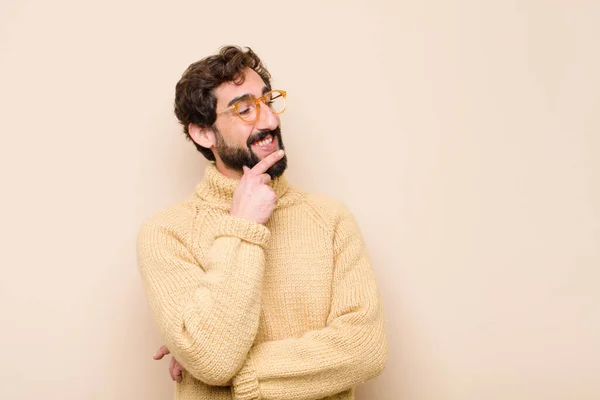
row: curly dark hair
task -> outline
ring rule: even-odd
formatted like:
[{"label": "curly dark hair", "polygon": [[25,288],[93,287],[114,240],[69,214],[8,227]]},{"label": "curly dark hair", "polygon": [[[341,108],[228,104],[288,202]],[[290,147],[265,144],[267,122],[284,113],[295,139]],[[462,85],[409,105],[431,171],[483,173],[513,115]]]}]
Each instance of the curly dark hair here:
[{"label": "curly dark hair", "polygon": [[204,128],[213,126],[216,119],[216,108],[217,100],[213,90],[223,83],[232,82],[243,84],[244,76],[242,72],[245,68],[251,68],[260,76],[270,91],[271,85],[271,76],[257,55],[248,47],[244,50],[237,46],[223,46],[218,54],[206,57],[190,65],[185,71],[176,86],[174,110],[178,120],[183,126],[183,130],[188,140],[192,140],[198,150],[210,161],[214,161],[215,157],[211,149],[203,147],[193,141],[189,133],[188,125],[192,123]]}]

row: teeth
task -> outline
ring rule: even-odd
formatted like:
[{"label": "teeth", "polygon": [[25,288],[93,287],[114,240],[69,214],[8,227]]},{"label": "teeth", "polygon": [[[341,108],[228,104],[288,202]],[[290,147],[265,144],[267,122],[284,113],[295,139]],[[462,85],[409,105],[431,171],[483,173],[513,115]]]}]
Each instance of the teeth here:
[{"label": "teeth", "polygon": [[257,142],[258,145],[261,146],[266,146],[270,144],[272,142],[273,138],[270,136],[267,138]]}]

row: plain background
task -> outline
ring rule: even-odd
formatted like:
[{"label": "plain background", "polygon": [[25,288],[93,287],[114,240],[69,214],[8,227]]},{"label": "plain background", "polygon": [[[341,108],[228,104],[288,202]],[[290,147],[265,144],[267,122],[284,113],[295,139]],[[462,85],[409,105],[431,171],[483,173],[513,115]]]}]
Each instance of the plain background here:
[{"label": "plain background", "polygon": [[203,175],[205,160],[184,137],[172,111],[175,84],[188,65],[226,44],[250,45],[263,59],[274,77],[274,87],[289,91],[282,128],[290,162],[288,177],[295,186],[344,200],[358,219],[376,270],[389,328],[390,358],[384,375],[359,387],[358,400],[555,400],[600,398],[600,154],[599,1],[345,1],[163,2],[2,0],[0,8],[1,255],[0,302],[1,328],[0,399],[168,399],[173,396],[167,361],[156,362],[150,357],[161,343],[142,290],[134,247],[138,227],[148,216],[188,195]]}]

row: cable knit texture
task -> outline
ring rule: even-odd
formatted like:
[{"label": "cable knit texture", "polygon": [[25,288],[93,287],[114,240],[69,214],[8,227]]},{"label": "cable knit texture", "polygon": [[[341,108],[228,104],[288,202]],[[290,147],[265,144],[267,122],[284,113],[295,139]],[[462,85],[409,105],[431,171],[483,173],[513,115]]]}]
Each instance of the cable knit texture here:
[{"label": "cable knit texture", "polygon": [[175,385],[175,398],[179,400],[269,400],[354,399],[354,386],[378,375],[384,368],[387,357],[385,326],[374,274],[355,220],[344,204],[326,197],[305,193],[290,186],[284,176],[273,180],[271,184],[278,198],[277,207],[266,224],[262,225],[229,215],[233,194],[238,182],[219,173],[213,164],[208,164],[203,180],[188,199],[153,216],[141,228],[138,239],[138,261],[148,300],[165,343],[173,355],[185,369],[182,382]]}]

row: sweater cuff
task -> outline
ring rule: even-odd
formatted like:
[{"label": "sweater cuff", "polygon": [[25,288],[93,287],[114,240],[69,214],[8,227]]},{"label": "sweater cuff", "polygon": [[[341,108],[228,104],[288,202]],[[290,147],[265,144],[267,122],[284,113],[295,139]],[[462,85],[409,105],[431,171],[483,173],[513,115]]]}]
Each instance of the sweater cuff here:
[{"label": "sweater cuff", "polygon": [[215,235],[215,238],[226,236],[236,237],[248,242],[264,247],[266,244],[270,236],[270,231],[266,226],[253,222],[241,217],[227,215],[222,218],[217,227]]},{"label": "sweater cuff", "polygon": [[232,384],[232,392],[234,400],[259,400],[262,398],[260,393],[257,376],[251,358],[249,357],[242,368],[233,379]]}]

